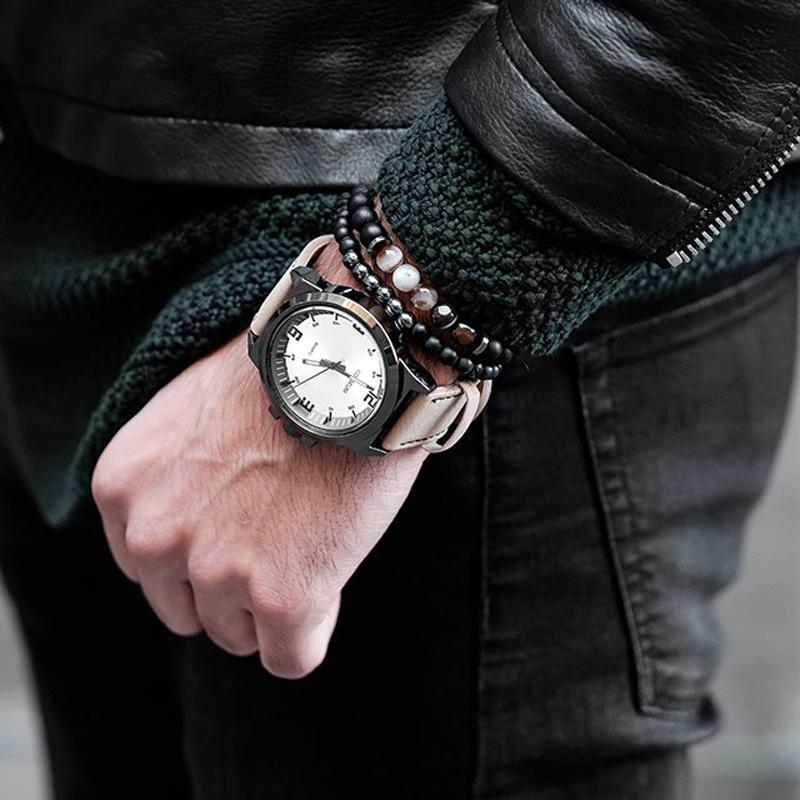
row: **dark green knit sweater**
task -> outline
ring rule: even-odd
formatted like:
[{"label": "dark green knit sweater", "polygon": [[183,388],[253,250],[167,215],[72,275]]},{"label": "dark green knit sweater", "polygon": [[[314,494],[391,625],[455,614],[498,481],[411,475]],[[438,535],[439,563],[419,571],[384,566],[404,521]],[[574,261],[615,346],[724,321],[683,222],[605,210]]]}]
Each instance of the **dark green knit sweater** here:
[{"label": "dark green knit sweater", "polygon": [[[329,230],[342,198],[336,193],[274,194],[137,185],[74,166],[42,150],[7,142],[0,146],[0,442],[31,489],[45,516],[54,526],[63,523],[85,497],[96,457],[117,429],[161,386],[192,361],[244,328],[256,307],[305,240]],[[557,349],[573,329],[601,306],[668,294],[724,271],[800,246],[800,171],[786,170],[694,264],[672,272],[633,262],[626,254],[598,247],[561,219],[542,208],[488,162],[441,99],[423,114],[381,170],[378,184],[388,216],[401,237],[465,315],[532,355],[545,355]]]}]

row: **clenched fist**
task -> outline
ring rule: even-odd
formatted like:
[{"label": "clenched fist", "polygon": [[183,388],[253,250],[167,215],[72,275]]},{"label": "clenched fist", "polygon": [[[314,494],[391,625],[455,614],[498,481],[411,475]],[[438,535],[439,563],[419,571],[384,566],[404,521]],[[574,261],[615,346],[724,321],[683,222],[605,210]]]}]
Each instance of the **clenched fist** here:
[{"label": "clenched fist", "polygon": [[[310,449],[285,435],[280,425],[267,414],[267,400],[256,370],[247,357],[244,334],[193,365],[160,390],[114,437],[97,462],[92,487],[112,553],[123,572],[140,586],[157,614],[173,632],[187,636],[204,630],[213,641],[232,654],[245,655],[259,651],[266,670],[280,677],[297,678],[307,674],[322,662],[336,621],[342,587],[386,530],[408,494],[426,455],[421,449],[400,451],[384,458],[363,456],[324,443]],[[336,279],[336,251],[322,255],[331,280]]]}]

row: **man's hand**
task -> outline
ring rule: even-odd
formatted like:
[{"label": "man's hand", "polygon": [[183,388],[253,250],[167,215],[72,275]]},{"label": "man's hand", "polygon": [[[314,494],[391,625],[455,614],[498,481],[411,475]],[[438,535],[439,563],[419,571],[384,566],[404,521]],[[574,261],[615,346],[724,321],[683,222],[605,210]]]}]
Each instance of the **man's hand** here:
[{"label": "man's hand", "polygon": [[[401,451],[383,458],[363,456],[324,443],[310,449],[287,436],[267,412],[267,399],[256,370],[246,356],[245,336],[241,336],[190,367],[162,389],[117,434],[99,458],[91,485],[115,561],[130,579],[139,582],[154,611],[173,632],[188,636],[203,629],[217,645],[238,656],[259,651],[265,668],[279,677],[297,678],[307,674],[322,662],[337,618],[341,589],[387,528],[404,501],[426,456],[421,449]],[[326,255],[327,277],[333,281],[338,258],[334,248]]]}]

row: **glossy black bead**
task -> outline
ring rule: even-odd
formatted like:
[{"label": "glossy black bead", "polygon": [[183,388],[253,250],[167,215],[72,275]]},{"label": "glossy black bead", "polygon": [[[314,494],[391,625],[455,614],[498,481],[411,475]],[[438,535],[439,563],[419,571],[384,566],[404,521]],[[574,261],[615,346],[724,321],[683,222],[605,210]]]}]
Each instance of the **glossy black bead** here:
[{"label": "glossy black bead", "polygon": [[477,356],[482,354],[485,350],[489,343],[489,339],[485,336],[481,335],[476,341],[477,342],[474,346],[472,350],[472,354]]},{"label": "glossy black bead", "polygon": [[391,300],[393,296],[392,291],[388,287],[384,286],[380,286],[375,292],[375,298],[382,304],[384,304]]},{"label": "glossy black bead", "polygon": [[365,225],[376,221],[376,217],[372,209],[367,206],[360,206],[353,211],[350,215],[350,222],[353,228],[359,230]]},{"label": "glossy black bead", "polygon": [[363,184],[358,184],[351,189],[351,193],[358,193],[363,194],[370,198],[372,195],[372,191],[368,185],[361,183]]},{"label": "glossy black bead", "polygon": [[475,366],[474,362],[470,359],[466,357],[461,357],[457,362],[455,366],[456,371],[462,375],[471,372]]},{"label": "glossy black bead", "polygon": [[357,208],[365,206],[370,207],[371,205],[371,200],[367,193],[359,191],[351,193],[347,203],[347,210],[351,213]]},{"label": "glossy black bead", "polygon": [[495,340],[491,340],[488,345],[483,355],[483,359],[485,362],[494,363],[498,361],[502,356],[504,348],[501,342]]},{"label": "glossy black bead", "polygon": [[366,242],[366,248],[369,253],[373,254],[381,249],[391,243],[387,236],[380,236]]},{"label": "glossy black bead", "polygon": [[459,358],[458,353],[450,347],[444,347],[438,355],[440,361],[447,366],[451,366],[455,365]]},{"label": "glossy black bead", "polygon": [[479,363],[475,365],[473,372],[475,379],[482,379],[484,375],[484,365]]},{"label": "glossy black bead", "polygon": [[387,238],[387,233],[381,225],[375,222],[369,222],[360,229],[359,234],[362,242],[367,248],[375,239]]},{"label": "glossy black bead", "polygon": [[358,243],[349,235],[343,238],[339,243],[339,249],[342,254],[351,251],[356,251],[358,248]]},{"label": "glossy black bead", "polygon": [[456,314],[450,306],[444,303],[435,306],[431,314],[431,320],[434,326],[440,329],[444,329],[454,324],[456,320]]},{"label": "glossy black bead", "polygon": [[444,346],[441,340],[436,336],[429,336],[424,342],[423,346],[426,351],[434,355],[437,355],[443,351]]},{"label": "glossy black bead", "polygon": [[397,320],[397,324],[400,329],[408,331],[414,326],[415,322],[415,318],[408,312],[404,312],[400,314]]},{"label": "glossy black bead", "polygon": [[349,225],[345,224],[337,224],[334,230],[334,237],[337,242],[341,242],[345,238],[350,236],[350,229]]},{"label": "glossy black bead", "polygon": [[484,379],[489,380],[494,380],[499,373],[499,368],[495,365],[484,365],[484,369],[483,371],[484,375]]},{"label": "glossy black bead", "polygon": [[397,298],[393,298],[385,304],[385,309],[387,314],[392,317],[399,317],[403,310],[403,305],[401,301]]},{"label": "glossy black bead", "polygon": [[364,287],[370,292],[374,292],[380,288],[381,284],[380,280],[373,274],[367,274],[362,280]]},{"label": "glossy black bead", "polygon": [[361,261],[359,255],[354,251],[350,251],[342,255],[342,260],[344,264],[348,269],[353,270]]},{"label": "glossy black bead", "polygon": [[427,326],[424,323],[416,322],[411,329],[411,335],[413,339],[419,342],[424,342],[430,334]]},{"label": "glossy black bead", "polygon": [[364,263],[360,263],[352,269],[352,273],[357,280],[363,281],[364,279],[369,273],[368,267]]},{"label": "glossy black bead", "polygon": [[501,360],[501,364],[505,365],[511,362],[514,355],[512,350],[508,348],[505,348],[502,355]]}]

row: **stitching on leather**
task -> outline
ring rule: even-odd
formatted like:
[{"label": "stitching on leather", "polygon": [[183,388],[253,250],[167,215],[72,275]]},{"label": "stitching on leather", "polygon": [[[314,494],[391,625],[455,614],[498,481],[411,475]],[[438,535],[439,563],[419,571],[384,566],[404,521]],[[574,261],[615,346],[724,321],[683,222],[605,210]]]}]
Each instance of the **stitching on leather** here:
[{"label": "stitching on leather", "polygon": [[[750,145],[736,163],[732,165],[723,173],[715,179],[713,186],[717,187],[745,161],[754,148],[758,147],[767,134],[774,131],[774,127],[777,121],[782,118],[783,112],[787,110],[794,102],[798,101],[798,95],[800,91],[800,85],[793,90],[789,98],[784,102],[769,124],[762,132],[756,141]],[[686,208],[675,217],[641,241],[642,246],[648,245],[653,239],[678,226],[690,209]],[[798,122],[798,115],[791,110],[791,123]]]},{"label": "stitching on leather", "polygon": [[[558,83],[555,77],[530,47],[526,48],[535,62],[539,65],[545,74],[549,77],[556,89],[596,122],[634,151],[653,161],[674,176],[688,181],[698,187],[716,195],[720,194],[713,188],[665,163],[630,141],[610,124],[601,119],[593,112],[583,105]],[[505,5],[504,9],[512,26],[524,43],[525,39],[509,5]],[[497,20],[495,16],[495,27],[497,27]],[[589,138],[589,134],[583,133]]]},{"label": "stitching on leather", "polygon": [[448,428],[446,428],[437,432],[424,437],[409,440],[405,440],[400,443],[400,447],[408,445],[421,443],[430,441],[434,441],[447,432]]},{"label": "stitching on leather", "polygon": [[[725,179],[740,166],[747,158],[752,150],[758,147],[765,137],[771,132],[775,133],[774,126],[782,118],[784,111],[790,110],[792,105],[798,101],[798,95],[800,92],[800,86],[796,86],[787,99],[782,105],[769,124],[762,132],[758,139],[747,148],[739,160],[717,178],[715,182],[715,186]],[[790,121],[795,122],[799,119],[795,111],[790,111],[792,120]]]},{"label": "stitching on leather", "polygon": [[[692,205],[700,205],[680,191],[663,183],[641,171],[621,158],[608,151],[591,137],[579,129],[563,117],[519,69],[501,38],[497,24],[497,14],[493,19],[493,28],[495,36],[502,51],[509,63],[522,80],[562,119],[582,136],[607,155],[633,172],[640,175],[646,180],[656,185],[673,192],[684,200],[686,205],[671,222],[674,223],[691,211]],[[636,247],[644,247],[667,226],[663,226],[658,231],[648,233],[644,239],[640,236],[633,240]]]},{"label": "stitching on leather", "polygon": [[431,398],[430,399],[430,403],[433,404],[445,400],[456,398],[461,396],[464,392],[460,388],[448,394],[444,394]]},{"label": "stitching on leather", "polygon": [[360,132],[396,132],[406,130],[411,123],[390,127],[380,127],[372,126],[361,128],[326,127],[281,125],[273,126],[189,117],[148,115],[129,110],[115,108],[93,101],[77,97],[44,87],[27,84],[15,84],[8,82],[0,82],[1,85],[9,86],[26,93],[37,93],[51,96],[59,101],[85,107],[91,109],[147,122],[230,128],[258,131],[310,131],[333,132],[337,131]]}]

